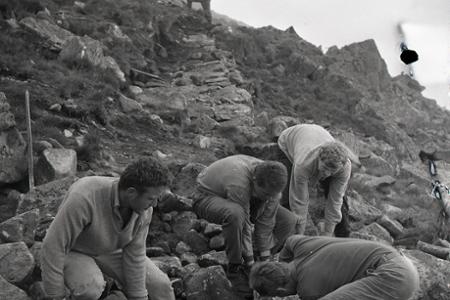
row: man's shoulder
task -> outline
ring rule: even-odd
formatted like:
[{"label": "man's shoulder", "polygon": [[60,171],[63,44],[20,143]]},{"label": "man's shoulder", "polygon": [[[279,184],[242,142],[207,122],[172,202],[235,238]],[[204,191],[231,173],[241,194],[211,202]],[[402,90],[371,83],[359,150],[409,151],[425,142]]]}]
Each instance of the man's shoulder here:
[{"label": "man's shoulder", "polygon": [[114,182],[118,180],[119,179],[115,177],[97,176],[87,176],[79,179],[71,186],[76,187],[81,187],[86,188],[86,187],[94,189],[98,189],[103,187],[112,185]]},{"label": "man's shoulder", "polygon": [[88,176],[79,179],[71,186],[69,190],[69,194],[73,194],[84,195],[89,198],[91,194],[104,191],[109,193],[113,187],[115,182],[119,179],[114,177],[98,176]]}]

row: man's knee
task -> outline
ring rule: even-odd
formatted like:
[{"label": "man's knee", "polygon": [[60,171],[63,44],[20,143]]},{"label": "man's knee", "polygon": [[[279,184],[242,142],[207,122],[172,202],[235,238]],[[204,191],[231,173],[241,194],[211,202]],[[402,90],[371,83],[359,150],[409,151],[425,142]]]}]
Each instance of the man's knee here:
[{"label": "man's knee", "polygon": [[84,282],[85,283],[76,283],[72,282],[70,290],[71,299],[78,300],[95,300],[99,299],[103,292],[105,287],[105,282],[103,276],[99,276],[95,273],[91,278],[88,283]]},{"label": "man's knee", "polygon": [[64,269],[64,275],[65,283],[70,292],[71,299],[96,300],[101,296],[106,284],[102,273],[93,258],[83,254],[74,252],[70,252],[66,261]]},{"label": "man's knee", "polygon": [[242,208],[229,208],[231,209],[227,210],[224,216],[224,225],[227,224],[241,228],[243,225],[245,221],[245,214]]},{"label": "man's knee", "polygon": [[169,278],[166,274],[159,270],[158,274],[147,274],[146,279],[146,285],[149,297],[152,300],[168,300],[175,299],[174,292]]}]

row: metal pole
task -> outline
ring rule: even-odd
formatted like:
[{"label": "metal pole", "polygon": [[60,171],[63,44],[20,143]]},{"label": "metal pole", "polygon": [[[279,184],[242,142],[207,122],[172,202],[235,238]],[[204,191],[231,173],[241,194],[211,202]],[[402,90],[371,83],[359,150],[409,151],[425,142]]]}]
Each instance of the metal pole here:
[{"label": "metal pole", "polygon": [[34,189],[34,168],[33,151],[32,138],[31,123],[30,102],[29,92],[30,91],[26,90],[25,95],[26,113],[27,131],[28,153],[28,168],[29,188],[29,192],[33,193]]}]

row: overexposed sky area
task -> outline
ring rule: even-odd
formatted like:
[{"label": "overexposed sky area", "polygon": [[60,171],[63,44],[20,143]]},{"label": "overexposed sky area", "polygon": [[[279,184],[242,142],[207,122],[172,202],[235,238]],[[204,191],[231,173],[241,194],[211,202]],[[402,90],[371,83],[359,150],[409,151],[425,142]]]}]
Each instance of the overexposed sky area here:
[{"label": "overexposed sky area", "polygon": [[450,0],[380,0],[376,1],[358,0],[211,0],[212,9],[217,12],[256,27],[271,25],[280,29],[285,29],[292,25],[300,36],[313,44],[322,46],[324,51],[331,46],[335,45],[339,47],[371,38],[375,40],[381,54],[387,63],[390,74],[394,76],[404,72],[409,73],[410,69],[402,63],[399,57],[401,37],[397,25],[402,24],[405,39],[409,49],[417,51],[419,55],[419,61],[411,65],[414,76],[427,89],[422,93],[429,98],[436,99],[438,103],[450,109]]}]

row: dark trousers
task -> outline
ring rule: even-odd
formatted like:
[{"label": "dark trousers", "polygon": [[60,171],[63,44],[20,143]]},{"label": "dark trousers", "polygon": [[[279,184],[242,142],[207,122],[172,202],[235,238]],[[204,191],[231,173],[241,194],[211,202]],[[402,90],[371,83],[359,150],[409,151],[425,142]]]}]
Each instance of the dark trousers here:
[{"label": "dark trousers", "polygon": [[[218,196],[205,194],[201,197],[194,199],[193,210],[198,216],[210,222],[222,225],[226,246],[225,250],[229,259],[229,263],[236,264],[241,264],[243,257],[243,232],[246,216],[243,208],[238,204]],[[295,229],[297,221],[297,217],[287,209],[279,205],[276,216],[275,225],[273,232],[273,236],[275,240],[270,242],[274,245],[271,252],[279,251],[288,237],[295,233]]]}]

